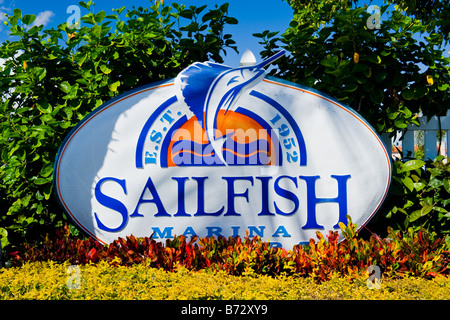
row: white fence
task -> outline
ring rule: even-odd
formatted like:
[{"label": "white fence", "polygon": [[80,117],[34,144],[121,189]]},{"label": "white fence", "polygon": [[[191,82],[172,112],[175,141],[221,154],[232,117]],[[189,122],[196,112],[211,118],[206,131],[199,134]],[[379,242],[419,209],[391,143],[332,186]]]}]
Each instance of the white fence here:
[{"label": "white fence", "polygon": [[[402,151],[404,158],[410,153],[413,158],[421,146],[423,145],[423,149],[424,159],[434,159],[439,154],[449,157],[450,145],[450,140],[449,136],[450,130],[450,109],[445,116],[441,116],[440,119],[436,116],[427,121],[427,117],[419,117],[420,126],[412,125],[408,125],[408,130],[404,135],[403,139],[392,140],[388,134],[383,134],[382,138],[391,156],[399,158],[402,157],[398,151]],[[440,140],[438,137],[438,130],[445,132]],[[401,135],[400,133],[398,139]]]}]

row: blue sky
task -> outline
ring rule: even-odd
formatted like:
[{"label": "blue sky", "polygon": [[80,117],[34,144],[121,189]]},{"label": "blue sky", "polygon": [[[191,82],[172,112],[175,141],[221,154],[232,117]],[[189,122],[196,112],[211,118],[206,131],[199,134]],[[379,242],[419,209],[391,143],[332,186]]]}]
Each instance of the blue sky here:
[{"label": "blue sky", "polygon": [[[185,0],[177,1],[165,0],[166,5],[177,2],[182,4],[200,6],[206,4],[211,8],[216,4],[220,5],[227,2],[230,3],[229,10],[229,15],[238,19],[239,25],[229,25],[224,32],[233,34],[233,39],[237,42],[239,55],[229,50],[224,62],[232,66],[239,66],[240,56],[246,49],[250,49],[254,53],[258,61],[261,47],[258,43],[258,39],[252,37],[252,33],[261,32],[265,30],[278,31],[283,31],[287,28],[292,17],[292,10],[288,4],[283,0]],[[7,29],[2,23],[5,18],[4,13],[12,14],[13,8],[18,8],[22,10],[23,14],[34,14],[38,16],[39,22],[44,24],[48,28],[55,27],[59,24],[65,22],[69,17],[71,13],[67,13],[67,8],[71,5],[78,5],[78,0],[41,1],[37,0],[32,1],[28,0],[0,0],[0,42],[8,38]],[[131,9],[132,5],[137,6],[147,7],[154,3],[147,0],[132,0],[128,1],[112,0],[94,0],[96,12],[103,10],[108,14],[112,13],[112,9],[124,6]],[[81,8],[81,15],[87,13],[86,9]]]},{"label": "blue sky", "polygon": [[[183,0],[179,1],[165,0],[166,4],[171,4],[174,2],[190,5],[200,6],[206,4],[211,8],[216,4],[220,5],[227,2],[230,4],[229,9],[229,15],[238,19],[240,24],[227,26],[225,32],[233,35],[233,38],[237,43],[239,54],[237,54],[233,51],[228,50],[228,54],[225,58],[225,63],[231,66],[238,66],[242,53],[247,49],[251,50],[259,61],[259,53],[262,48],[258,43],[258,39],[253,37],[252,34],[266,30],[275,31],[284,31],[288,26],[293,14],[292,8],[283,0]],[[7,30],[2,23],[5,20],[4,13],[11,14],[14,8],[18,8],[22,10],[23,14],[33,14],[37,16],[37,22],[44,24],[46,28],[56,27],[59,24],[64,22],[70,17],[71,13],[67,13],[67,8],[71,5],[78,5],[78,0],[57,0],[52,1],[36,0],[0,0],[0,42],[8,38]],[[138,6],[146,7],[150,6],[155,0],[131,0],[127,1],[115,0],[94,0],[96,12],[103,10],[108,14],[112,13],[113,8]],[[360,0],[361,5],[368,4],[382,4],[383,0]],[[87,13],[86,9],[81,8],[81,15]]]}]

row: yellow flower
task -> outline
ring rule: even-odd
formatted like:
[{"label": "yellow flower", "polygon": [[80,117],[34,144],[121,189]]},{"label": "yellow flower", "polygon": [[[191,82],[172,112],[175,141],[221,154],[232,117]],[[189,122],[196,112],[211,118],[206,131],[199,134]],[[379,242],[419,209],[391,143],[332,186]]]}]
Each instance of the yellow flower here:
[{"label": "yellow flower", "polygon": [[433,77],[430,75],[428,75],[426,76],[427,82],[429,85],[433,85],[434,83]]},{"label": "yellow flower", "polygon": [[28,65],[26,61],[23,61],[23,68],[26,69],[28,68]]},{"label": "yellow flower", "polygon": [[356,51],[353,56],[353,59],[355,63],[358,63],[359,61],[359,55]]}]

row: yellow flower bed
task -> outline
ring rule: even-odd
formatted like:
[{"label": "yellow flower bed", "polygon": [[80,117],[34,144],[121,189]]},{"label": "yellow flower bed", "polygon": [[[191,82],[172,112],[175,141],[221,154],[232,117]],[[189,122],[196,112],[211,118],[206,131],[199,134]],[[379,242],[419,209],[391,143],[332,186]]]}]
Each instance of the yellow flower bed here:
[{"label": "yellow flower bed", "polygon": [[224,300],[237,299],[291,299],[439,299],[450,299],[450,278],[442,276],[429,280],[416,277],[406,277],[402,279],[388,279],[382,278],[379,289],[367,287],[368,274],[363,272],[360,277],[353,281],[334,275],[330,280],[317,285],[311,278],[298,278],[290,276],[281,276],[274,278],[267,276],[260,276],[248,271],[242,276],[231,276],[221,272],[190,272],[183,268],[179,268],[174,272],[167,272],[159,269],[149,268],[142,264],[126,267],[113,267],[104,262],[89,265],[70,267],[68,263],[60,264],[49,262],[26,263],[21,267],[5,269],[0,269],[0,299],[172,299],[220,299]]}]

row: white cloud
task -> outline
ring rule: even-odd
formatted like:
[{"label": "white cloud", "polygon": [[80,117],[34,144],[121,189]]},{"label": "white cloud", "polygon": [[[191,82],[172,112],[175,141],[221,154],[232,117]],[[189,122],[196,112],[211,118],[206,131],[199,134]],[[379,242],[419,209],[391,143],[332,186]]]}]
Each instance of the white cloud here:
[{"label": "white cloud", "polygon": [[35,20],[32,25],[33,26],[38,26],[43,25],[45,26],[50,20],[54,15],[55,14],[51,11],[47,10],[46,11],[40,12],[37,16]]}]

